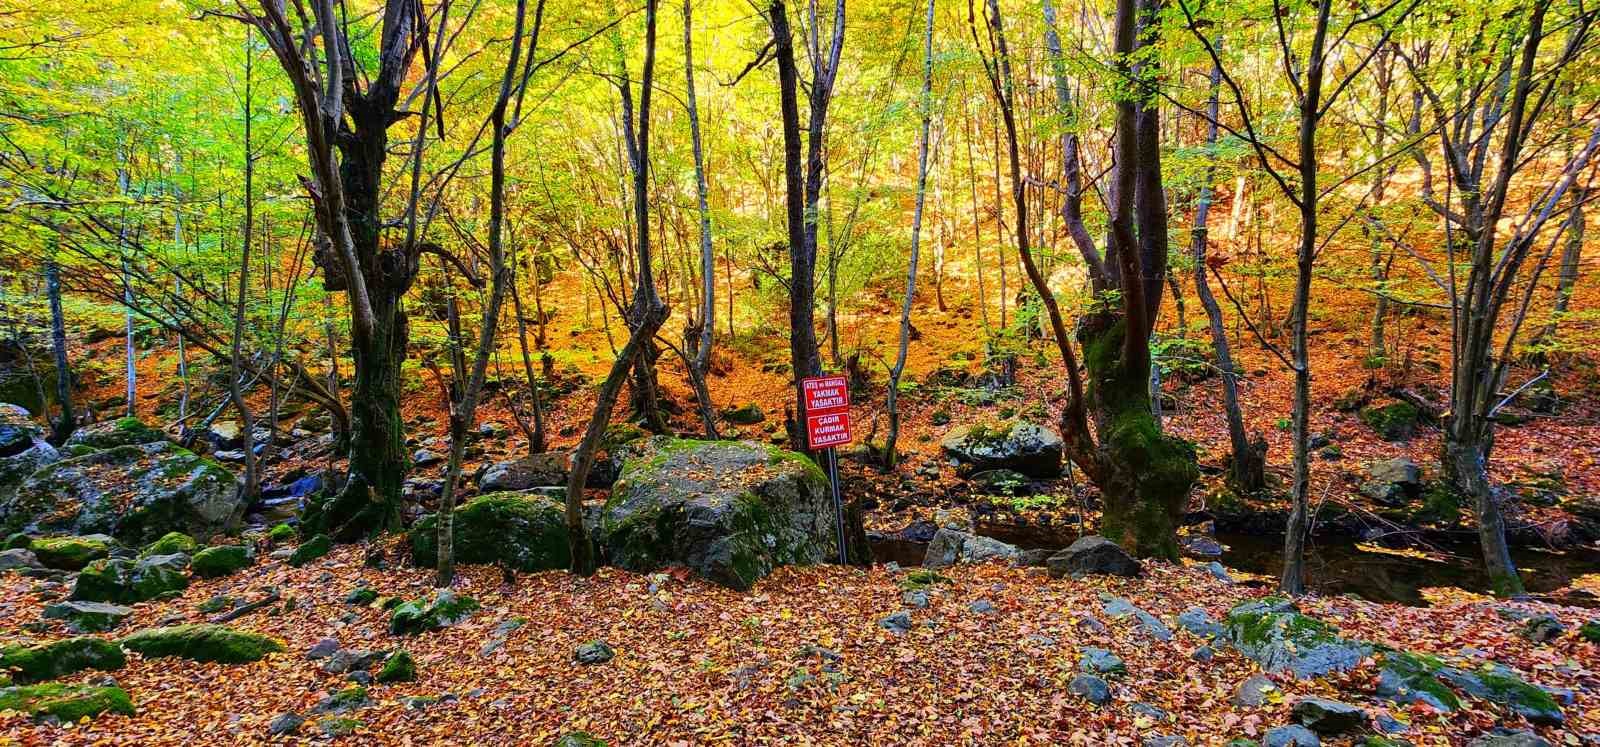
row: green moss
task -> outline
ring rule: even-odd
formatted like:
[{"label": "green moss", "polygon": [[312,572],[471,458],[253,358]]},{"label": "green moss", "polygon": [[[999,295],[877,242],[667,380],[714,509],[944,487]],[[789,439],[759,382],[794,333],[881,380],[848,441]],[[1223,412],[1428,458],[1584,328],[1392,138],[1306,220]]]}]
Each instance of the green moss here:
[{"label": "green moss", "polygon": [[345,598],[346,603],[358,605],[370,605],[378,599],[378,594],[372,587],[362,586],[351,591]]},{"label": "green moss", "polygon": [[274,639],[261,635],[212,624],[189,624],[140,631],[120,640],[121,646],[149,658],[178,657],[201,662],[236,663],[247,663],[256,661],[271,653],[284,651],[283,645]]},{"label": "green moss", "polygon": [[1587,621],[1580,626],[1579,633],[1580,638],[1593,644],[1600,644],[1600,621]]},{"label": "green moss", "polygon": [[902,590],[918,590],[925,589],[935,584],[948,583],[951,579],[932,570],[926,569],[913,569],[906,574],[905,578],[900,581],[898,585]]},{"label": "green moss", "polygon": [[1544,713],[1560,712],[1559,706],[1548,692],[1509,673],[1497,671],[1481,673],[1477,675],[1488,694],[1489,700],[1511,706],[1521,712],[1525,709]]},{"label": "green moss", "polygon": [[402,649],[396,651],[389,656],[375,678],[378,683],[408,682],[414,681],[416,677],[416,663],[408,652]]},{"label": "green moss", "polygon": [[332,549],[332,540],[327,534],[317,534],[302,542],[288,559],[289,565],[297,567],[302,566],[314,560],[327,555]]},{"label": "green moss", "polygon": [[164,556],[154,556],[137,561],[115,558],[97,560],[86,566],[76,579],[71,596],[73,600],[106,602],[129,604],[150,600],[187,588],[190,579],[183,573],[181,559]]},{"label": "green moss", "polygon": [[178,553],[193,555],[199,548],[197,541],[192,537],[184,533],[173,531],[164,535],[143,549],[140,554],[140,558],[155,555],[166,555]]},{"label": "green moss", "polygon": [[266,536],[268,541],[275,545],[293,541],[297,535],[296,530],[290,525],[285,523],[281,523],[271,527]]},{"label": "green moss", "polygon": [[[453,546],[456,562],[474,564],[499,563],[524,572],[564,569],[571,565],[570,542],[566,524],[564,504],[548,497],[512,492],[485,494],[469,501],[456,509],[453,520],[454,533]],[[419,566],[433,567],[437,558],[437,515],[430,514],[417,521],[410,533],[413,562]]]},{"label": "green moss", "polygon": [[12,670],[17,681],[23,683],[54,679],[86,669],[107,671],[118,669],[125,665],[126,659],[120,647],[109,641],[91,637],[76,637],[27,647],[19,646],[0,649],[0,670]]},{"label": "green moss", "polygon": [[12,711],[26,713],[39,720],[54,719],[64,723],[73,723],[107,713],[134,716],[135,709],[127,693],[120,688],[83,685],[64,685],[55,683],[0,688],[0,711]]},{"label": "green moss", "polygon": [[1420,420],[1420,413],[1415,405],[1404,401],[1395,401],[1381,405],[1372,405],[1362,409],[1359,414],[1360,419],[1386,440],[1394,441],[1405,440],[1411,437]]},{"label": "green moss", "polygon": [[29,549],[34,541],[34,538],[25,533],[18,532],[12,534],[7,537],[3,545],[3,549]]},{"label": "green moss", "polygon": [[431,601],[420,599],[405,602],[392,609],[389,629],[392,634],[414,634],[442,629],[461,622],[479,609],[479,603],[472,597],[460,596],[448,591],[439,591]]},{"label": "green moss", "polygon": [[1422,505],[1413,515],[1413,520],[1419,523],[1430,523],[1445,526],[1453,526],[1460,523],[1461,515],[1461,506],[1460,497],[1444,482],[1429,484],[1422,496]]},{"label": "green moss", "polygon": [[317,723],[317,728],[327,736],[334,737],[350,735],[365,725],[361,721],[350,717],[330,716],[320,719]]},{"label": "green moss", "polygon": [[1403,687],[1413,691],[1427,694],[1451,710],[1460,709],[1460,700],[1451,689],[1438,679],[1437,674],[1443,667],[1443,662],[1436,657],[1401,651],[1390,651],[1383,654],[1382,668],[1391,672],[1399,678]]},{"label": "green moss", "polygon": [[91,537],[59,537],[35,539],[30,548],[41,563],[47,567],[70,571],[80,571],[93,561],[108,557],[111,549],[110,543],[103,539]]},{"label": "green moss", "polygon": [[250,549],[241,545],[209,547],[195,554],[191,562],[191,569],[194,575],[203,578],[217,578],[233,574],[251,565],[252,559]]}]

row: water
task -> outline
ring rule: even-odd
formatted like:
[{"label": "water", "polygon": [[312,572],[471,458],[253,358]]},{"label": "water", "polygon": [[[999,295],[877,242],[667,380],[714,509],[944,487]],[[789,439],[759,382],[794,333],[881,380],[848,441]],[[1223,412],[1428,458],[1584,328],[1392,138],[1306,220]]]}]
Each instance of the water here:
[{"label": "water", "polygon": [[[1489,593],[1488,579],[1482,568],[1476,543],[1432,544],[1423,557],[1370,551],[1347,539],[1315,539],[1307,551],[1305,572],[1309,589],[1324,595],[1355,594],[1367,600],[1421,606],[1428,604],[1423,589],[1450,586],[1475,593]],[[1600,554],[1583,548],[1560,553],[1521,548],[1512,552],[1530,594],[1555,598],[1563,604],[1600,608],[1600,597],[1568,588],[1576,577],[1600,573]],[[1275,579],[1282,569],[1282,536],[1223,533],[1215,538],[1227,548],[1220,560],[1227,567]],[[877,562],[896,562],[903,566],[919,566],[928,543],[893,537],[878,537],[871,543]],[[1058,548],[1062,543],[1017,542],[1020,546]],[[1000,536],[1003,541],[1015,541],[1020,538]]]}]

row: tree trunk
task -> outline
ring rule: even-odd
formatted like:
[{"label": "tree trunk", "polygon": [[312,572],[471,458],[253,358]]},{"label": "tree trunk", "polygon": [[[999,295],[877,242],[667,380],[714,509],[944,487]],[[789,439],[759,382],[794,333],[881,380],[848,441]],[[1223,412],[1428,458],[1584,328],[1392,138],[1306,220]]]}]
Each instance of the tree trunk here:
[{"label": "tree trunk", "polygon": [[915,292],[919,257],[921,229],[927,188],[929,145],[934,102],[932,97],[933,55],[932,45],[935,10],[934,0],[928,0],[924,40],[925,65],[920,100],[921,117],[918,150],[918,173],[906,286],[900,318],[900,326],[896,360],[890,370],[886,394],[886,405],[888,416],[888,431],[884,443],[883,466],[891,471],[897,466],[897,442],[900,426],[900,411],[898,405],[898,388],[906,363],[911,330],[911,313]]},{"label": "tree trunk", "polygon": [[53,256],[47,261],[45,269],[47,294],[51,317],[51,340],[56,373],[55,384],[59,413],[53,421],[51,442],[58,446],[64,443],[74,430],[76,422],[72,402],[71,370],[67,350],[64,316],[62,307],[60,273],[59,266]]},{"label": "tree trunk", "polygon": [[690,379],[698,401],[707,438],[718,439],[714,407],[707,383],[714,340],[715,312],[715,259],[708,201],[708,185],[705,166],[694,76],[692,0],[684,0],[683,7],[687,106],[695,167],[697,205],[700,239],[700,258],[701,304],[698,341],[690,368]]},{"label": "tree trunk", "polygon": [[242,347],[249,286],[251,247],[254,229],[254,198],[253,191],[254,161],[252,133],[253,128],[253,57],[249,48],[254,35],[247,32],[245,63],[245,87],[243,103],[244,147],[244,223],[242,235],[238,293],[235,305],[230,355],[231,367],[229,394],[239,418],[244,441],[244,460],[245,474],[240,496],[246,506],[253,502],[259,493],[259,475],[254,442],[254,418],[243,392]]}]

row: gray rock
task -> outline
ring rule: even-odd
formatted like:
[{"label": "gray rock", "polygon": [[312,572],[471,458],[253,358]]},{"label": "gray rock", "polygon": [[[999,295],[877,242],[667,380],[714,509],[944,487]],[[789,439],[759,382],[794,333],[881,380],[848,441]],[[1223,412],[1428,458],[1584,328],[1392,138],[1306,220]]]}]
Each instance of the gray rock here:
[{"label": "gray rock", "polygon": [[1107,629],[1104,623],[1091,614],[1085,613],[1078,618],[1074,624],[1075,629],[1082,633],[1089,635],[1104,633]]},{"label": "gray rock", "polygon": [[1216,561],[1212,561],[1205,566],[1206,570],[1215,578],[1225,583],[1232,584],[1234,580],[1231,575],[1221,563]]},{"label": "gray rock", "polygon": [[419,449],[413,454],[412,458],[413,466],[419,468],[429,467],[440,463],[444,461],[444,457],[428,449]]},{"label": "gray rock", "polygon": [[1218,558],[1223,554],[1224,550],[1223,546],[1211,537],[1199,535],[1188,535],[1180,538],[1180,548],[1183,553],[1190,557],[1205,559]]},{"label": "gray rock", "polygon": [[914,589],[902,593],[902,602],[908,606],[917,609],[921,609],[926,608],[929,604],[929,597],[925,590]]},{"label": "gray rock", "polygon": [[1071,575],[1101,574],[1134,577],[1139,576],[1142,571],[1140,564],[1118,545],[1103,537],[1091,535],[1080,538],[1048,560],[1046,564],[1053,579]]},{"label": "gray rock", "polygon": [[1215,657],[1215,653],[1211,646],[1207,645],[1202,645],[1194,650],[1190,655],[1190,659],[1194,661],[1203,663],[1212,661]]},{"label": "gray rock", "polygon": [[1286,725],[1269,729],[1265,734],[1262,747],[1321,747],[1321,742],[1317,735],[1308,729],[1300,725]]},{"label": "gray rock", "polygon": [[575,658],[580,664],[589,665],[601,664],[609,661],[614,658],[615,652],[609,645],[602,641],[594,640],[581,645],[576,648],[574,654]]},{"label": "gray rock", "polygon": [[59,460],[60,453],[44,440],[44,430],[32,420],[27,410],[12,404],[0,403],[0,507],[9,502],[16,490],[29,475],[42,468]]},{"label": "gray rock", "polygon": [[1361,708],[1340,702],[1318,697],[1299,698],[1293,705],[1291,711],[1301,724],[1320,734],[1329,735],[1351,732],[1366,727],[1368,720],[1366,712]]},{"label": "gray rock", "polygon": [[1118,674],[1127,672],[1122,659],[1108,650],[1094,647],[1085,647],[1081,652],[1080,656],[1079,667],[1082,671],[1095,674]]},{"label": "gray rock", "polygon": [[927,568],[942,568],[961,563],[974,563],[992,560],[1015,561],[1021,554],[1015,546],[997,540],[950,528],[940,528],[935,533],[924,555],[923,566]]},{"label": "gray rock", "polygon": [[1261,675],[1254,675],[1244,681],[1235,691],[1231,699],[1232,703],[1237,706],[1256,708],[1261,707],[1269,702],[1275,694],[1280,692],[1278,687],[1269,679]]},{"label": "gray rock", "polygon": [[1527,619],[1519,632],[1524,638],[1535,643],[1545,643],[1559,637],[1566,631],[1566,627],[1554,615],[1542,614]]},{"label": "gray rock", "polygon": [[297,714],[286,712],[274,718],[268,726],[268,734],[274,736],[282,736],[295,734],[305,722],[304,718]]},{"label": "gray rock", "polygon": [[147,544],[167,533],[175,530],[196,537],[209,537],[236,528],[246,506],[238,497],[238,480],[224,468],[170,442],[160,442],[121,446],[51,463],[25,478],[9,497],[0,497],[0,532],[25,531],[35,534],[107,534],[132,547]]},{"label": "gray rock", "polygon": [[647,572],[674,565],[686,566],[708,581],[744,591],[778,566],[818,563],[838,557],[835,515],[827,478],[810,458],[767,445],[744,441],[702,441],[656,437],[619,448],[627,455],[601,517],[601,534],[611,562],[624,569]]},{"label": "gray rock", "polygon": [[987,600],[976,600],[968,605],[969,611],[976,614],[987,614],[994,613],[996,610],[992,603]]},{"label": "gray rock", "polygon": [[903,611],[898,611],[887,616],[879,621],[878,626],[895,633],[906,633],[911,629],[912,624],[909,612]]},{"label": "gray rock", "polygon": [[94,561],[78,574],[71,593],[71,600],[131,604],[152,599],[187,588],[189,580],[185,572],[189,564],[189,557],[181,553],[164,555],[154,555],[134,560],[111,558]]},{"label": "gray rock", "polygon": [[77,632],[104,632],[114,628],[133,613],[130,607],[107,603],[88,601],[68,601],[47,605],[42,612],[42,618],[65,620],[70,628]]},{"label": "gray rock", "polygon": [[568,454],[563,451],[552,451],[493,464],[483,474],[479,482],[480,490],[486,493],[504,491],[519,491],[542,487],[565,487],[569,473]]},{"label": "gray rock", "polygon": [[218,449],[241,449],[244,445],[243,431],[239,422],[231,420],[221,420],[212,422],[206,434],[207,439]]},{"label": "gray rock", "polygon": [[1158,707],[1142,702],[1136,702],[1129,708],[1132,712],[1138,715],[1144,716],[1158,723],[1168,721],[1172,718],[1168,712]]},{"label": "gray rock", "polygon": [[1130,617],[1136,618],[1140,632],[1161,641],[1169,641],[1172,637],[1172,632],[1166,625],[1153,615],[1123,598],[1102,594],[1103,608],[1106,614],[1115,619]]},{"label": "gray rock", "polygon": [[999,469],[1008,469],[1031,477],[1050,478],[1059,474],[1062,455],[1063,442],[1059,433],[1045,426],[1030,422],[1013,420],[994,424],[976,424],[953,429],[941,440],[940,447],[964,474]]},{"label": "gray rock", "polygon": [[1225,634],[1225,629],[1218,623],[1210,617],[1205,609],[1198,607],[1190,607],[1176,617],[1179,626],[1193,634],[1205,638],[1220,637]]},{"label": "gray rock", "polygon": [[1068,683],[1068,692],[1083,698],[1097,705],[1103,704],[1109,701],[1111,697],[1109,687],[1105,681],[1099,677],[1093,675],[1080,673],[1074,676]]},{"label": "gray rock", "polygon": [[306,655],[309,659],[319,659],[331,657],[332,655],[340,650],[341,646],[337,639],[329,637],[321,639],[311,646]]},{"label": "gray rock", "polygon": [[0,551],[0,571],[29,568],[35,569],[44,568],[35,554],[30,550],[22,548]]},{"label": "gray rock", "polygon": [[1383,505],[1394,507],[1404,506],[1418,497],[1422,491],[1421,471],[1414,461],[1403,457],[1375,462],[1368,466],[1369,479],[1360,486],[1359,493]]},{"label": "gray rock", "polygon": [[1242,653],[1269,671],[1288,671],[1300,680],[1353,669],[1372,651],[1368,644],[1343,639],[1332,626],[1296,612],[1291,604],[1280,600],[1270,599],[1240,604],[1230,611],[1226,624],[1229,640]]},{"label": "gray rock", "polygon": [[1501,727],[1474,739],[1468,743],[1468,747],[1551,747],[1551,743],[1531,731],[1520,729],[1513,729]]}]

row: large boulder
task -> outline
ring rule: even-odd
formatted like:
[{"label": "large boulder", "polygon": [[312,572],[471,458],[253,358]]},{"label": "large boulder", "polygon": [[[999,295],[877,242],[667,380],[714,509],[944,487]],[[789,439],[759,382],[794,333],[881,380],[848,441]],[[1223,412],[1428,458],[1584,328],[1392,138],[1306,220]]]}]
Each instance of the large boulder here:
[{"label": "large boulder", "polygon": [[140,631],[118,641],[123,648],[140,654],[145,658],[177,657],[199,662],[212,662],[228,664],[239,664],[257,661],[269,654],[284,651],[284,646],[280,641],[263,635],[213,624],[186,624]]},{"label": "large boulder", "polygon": [[0,688],[0,710],[29,714],[34,720],[73,724],[107,713],[113,713],[131,716],[136,712],[127,692],[117,687],[106,687],[86,684],[72,685],[51,682],[33,685]]},{"label": "large boulder", "polygon": [[1062,438],[1055,430],[1039,424],[1018,420],[1010,420],[997,423],[979,423],[952,429],[939,444],[944,453],[953,460],[962,473],[974,473],[988,470],[1007,469],[1032,477],[1045,478],[1058,476],[1060,470],[1063,446]]},{"label": "large boulder", "polygon": [[1369,479],[1360,486],[1361,494],[1384,505],[1393,507],[1403,506],[1421,495],[1423,488],[1421,468],[1405,456],[1391,459],[1378,461],[1367,466]]},{"label": "large boulder", "polygon": [[1086,575],[1110,575],[1137,577],[1142,573],[1141,565],[1116,543],[1097,535],[1088,535],[1079,538],[1068,547],[1051,556],[1046,562],[1049,574],[1055,578]]},{"label": "large boulder", "polygon": [[103,449],[159,442],[167,440],[167,435],[158,429],[146,424],[137,418],[129,416],[115,420],[103,421],[87,425],[76,429],[65,443],[66,447],[82,446],[94,449]]},{"label": "large boulder", "polygon": [[[453,517],[455,560],[460,563],[499,564],[521,571],[534,571],[564,569],[571,565],[571,554],[563,504],[547,497],[513,492],[502,492],[479,496],[456,508]],[[414,561],[418,566],[433,567],[437,558],[437,514],[428,514],[415,523],[409,536]]]},{"label": "large boulder", "polygon": [[107,671],[121,668],[127,662],[123,651],[115,643],[95,637],[75,637],[29,646],[0,647],[0,672],[11,671],[20,683],[30,683],[59,678],[87,669]]},{"label": "large boulder", "polygon": [[189,563],[188,557],[181,554],[151,556],[134,560],[119,558],[102,559],[92,562],[78,575],[71,593],[71,600],[130,604],[150,600],[171,592],[180,591],[188,587],[189,579],[185,572]]},{"label": "large boulder", "polygon": [[532,455],[514,460],[499,462],[492,465],[485,471],[479,482],[479,488],[484,493],[527,490],[532,488],[565,486],[568,479],[568,454],[562,450]]},{"label": "large boulder", "polygon": [[25,531],[36,534],[110,534],[127,545],[141,546],[175,530],[203,538],[228,531],[238,523],[246,506],[240,499],[236,476],[219,465],[165,440],[146,444],[120,446],[52,463],[26,478],[10,498],[0,498],[0,532]]},{"label": "large boulder", "polygon": [[0,403],[0,506],[9,501],[19,485],[30,475],[39,469],[60,459],[59,453],[45,441],[43,429],[32,421],[27,410],[16,405]]},{"label": "large boulder", "polygon": [[601,538],[613,563],[638,572],[674,565],[686,566],[708,580],[743,591],[780,565],[818,563],[837,556],[837,525],[827,478],[809,457],[750,441],[703,441],[656,437],[632,446],[601,516]]},{"label": "large boulder", "polygon": [[1226,622],[1227,636],[1240,652],[1268,671],[1287,671],[1298,679],[1308,679],[1355,668],[1373,650],[1370,645],[1341,637],[1333,626],[1297,611],[1291,602],[1271,597],[1240,604],[1229,611]]},{"label": "large boulder", "polygon": [[993,560],[1014,561],[1022,554],[1018,547],[991,538],[948,528],[940,528],[929,543],[922,565],[927,568],[940,568],[962,563],[973,563]]}]

